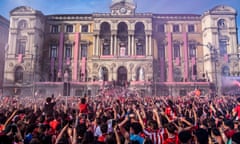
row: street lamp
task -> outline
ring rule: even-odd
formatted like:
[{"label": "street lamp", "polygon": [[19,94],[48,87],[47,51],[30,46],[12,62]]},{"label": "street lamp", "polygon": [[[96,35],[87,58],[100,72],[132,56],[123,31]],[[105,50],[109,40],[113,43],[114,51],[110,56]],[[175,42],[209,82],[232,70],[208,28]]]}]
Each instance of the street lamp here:
[{"label": "street lamp", "polygon": [[218,78],[217,70],[218,56],[218,52],[216,48],[213,48],[213,47],[210,43],[206,46],[208,47],[210,51],[210,55],[211,61],[214,65],[214,70],[215,84],[216,89],[215,92],[216,92],[215,96],[221,94],[219,93]]},{"label": "street lamp", "polygon": [[[215,96],[220,94],[219,91],[218,76],[217,70],[218,56],[218,50],[216,48],[215,49],[211,43],[209,43],[206,45],[198,43],[198,45],[205,46],[209,49],[210,53],[210,59],[212,66],[213,68],[214,66],[214,72],[213,71],[212,69],[212,74],[214,73],[214,77],[215,81]],[[206,55],[208,55],[207,53]]]}]

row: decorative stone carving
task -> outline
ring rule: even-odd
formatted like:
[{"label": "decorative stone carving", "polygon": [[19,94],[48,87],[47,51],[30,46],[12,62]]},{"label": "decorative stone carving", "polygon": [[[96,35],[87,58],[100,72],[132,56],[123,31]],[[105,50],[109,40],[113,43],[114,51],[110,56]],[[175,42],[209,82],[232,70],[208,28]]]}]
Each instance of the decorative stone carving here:
[{"label": "decorative stone carving", "polygon": [[103,79],[103,69],[104,68],[100,67],[98,75],[99,75],[99,80],[102,81]]},{"label": "decorative stone carving", "polygon": [[11,62],[10,64],[9,62],[9,67],[13,67],[14,64]]},{"label": "decorative stone carving", "polygon": [[98,65],[97,63],[94,63],[93,66],[94,69],[97,69]]},{"label": "decorative stone carving", "polygon": [[145,73],[143,68],[141,67],[139,71],[139,79],[140,81],[144,81],[145,77]]}]

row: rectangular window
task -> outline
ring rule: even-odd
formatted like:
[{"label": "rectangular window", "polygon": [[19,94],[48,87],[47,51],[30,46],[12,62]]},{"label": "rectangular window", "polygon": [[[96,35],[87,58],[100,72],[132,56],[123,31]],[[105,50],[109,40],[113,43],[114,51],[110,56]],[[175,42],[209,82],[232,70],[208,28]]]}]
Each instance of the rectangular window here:
[{"label": "rectangular window", "polygon": [[195,32],[195,28],[193,24],[189,25],[188,26],[188,32]]},{"label": "rectangular window", "polygon": [[65,58],[71,58],[72,56],[72,44],[66,44],[65,47]]},{"label": "rectangular window", "polygon": [[66,25],[66,32],[70,32],[69,33],[73,32],[73,25]]},{"label": "rectangular window", "polygon": [[136,48],[136,55],[143,56],[144,54],[144,50],[143,45],[138,45],[137,43]]},{"label": "rectangular window", "polygon": [[110,55],[110,45],[106,44],[103,44],[103,53],[102,51],[103,55]]},{"label": "rectangular window", "polygon": [[173,25],[173,32],[180,32],[179,25]]},{"label": "rectangular window", "polygon": [[81,32],[88,32],[88,25],[82,25],[81,28]]},{"label": "rectangular window", "polygon": [[24,41],[20,40],[18,44],[17,53],[18,54],[25,54],[26,45],[26,41]]},{"label": "rectangular window", "polygon": [[87,57],[87,44],[81,44],[81,57]]},{"label": "rectangular window", "polygon": [[158,48],[158,57],[160,58],[164,58],[165,56],[165,46],[162,44],[160,44]]},{"label": "rectangular window", "polygon": [[165,29],[164,24],[161,24],[157,25],[157,32],[165,32]]},{"label": "rectangular window", "polygon": [[189,55],[192,59],[192,57],[196,57],[196,48],[195,44],[189,44]]},{"label": "rectangular window", "polygon": [[56,58],[57,56],[57,45],[55,44],[51,44],[50,47],[50,58]]},{"label": "rectangular window", "polygon": [[180,57],[180,45],[178,44],[174,44],[174,48],[173,46],[174,50],[174,58]]},{"label": "rectangular window", "polygon": [[51,32],[54,33],[58,33],[60,31],[58,30],[59,26],[57,25],[52,25],[51,28]]},{"label": "rectangular window", "polygon": [[223,56],[226,54],[227,54],[227,40],[225,39],[221,40],[219,40],[219,41],[220,55]]}]

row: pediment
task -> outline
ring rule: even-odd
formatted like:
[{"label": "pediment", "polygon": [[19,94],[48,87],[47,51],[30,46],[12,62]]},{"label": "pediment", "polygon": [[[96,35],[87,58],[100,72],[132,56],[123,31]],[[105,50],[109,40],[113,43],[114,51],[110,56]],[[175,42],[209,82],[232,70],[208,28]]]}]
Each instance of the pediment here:
[{"label": "pediment", "polygon": [[225,5],[219,5],[213,8],[209,11],[211,15],[212,14],[237,14],[237,11],[233,8],[229,6]]},{"label": "pediment", "polygon": [[112,15],[131,15],[135,13],[135,9],[136,7],[133,3],[125,2],[120,2],[118,3],[113,3],[110,8],[111,10]]},{"label": "pediment", "polygon": [[111,5],[110,8],[111,9],[119,9],[117,8],[124,7],[130,9],[135,9],[136,7],[135,2],[134,4],[133,0],[113,0]]},{"label": "pediment", "polygon": [[22,14],[34,14],[39,13],[41,12],[37,11],[30,7],[24,6],[19,6],[21,7],[17,7],[11,11],[10,12],[11,15]]}]

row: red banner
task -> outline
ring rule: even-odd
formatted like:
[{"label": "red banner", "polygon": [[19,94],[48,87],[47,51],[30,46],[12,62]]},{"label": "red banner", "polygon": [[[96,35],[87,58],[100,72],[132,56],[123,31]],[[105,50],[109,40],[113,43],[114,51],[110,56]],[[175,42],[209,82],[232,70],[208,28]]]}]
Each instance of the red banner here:
[{"label": "red banner", "polygon": [[85,76],[86,66],[86,58],[84,57],[82,57],[81,66],[81,73],[84,81]]}]

